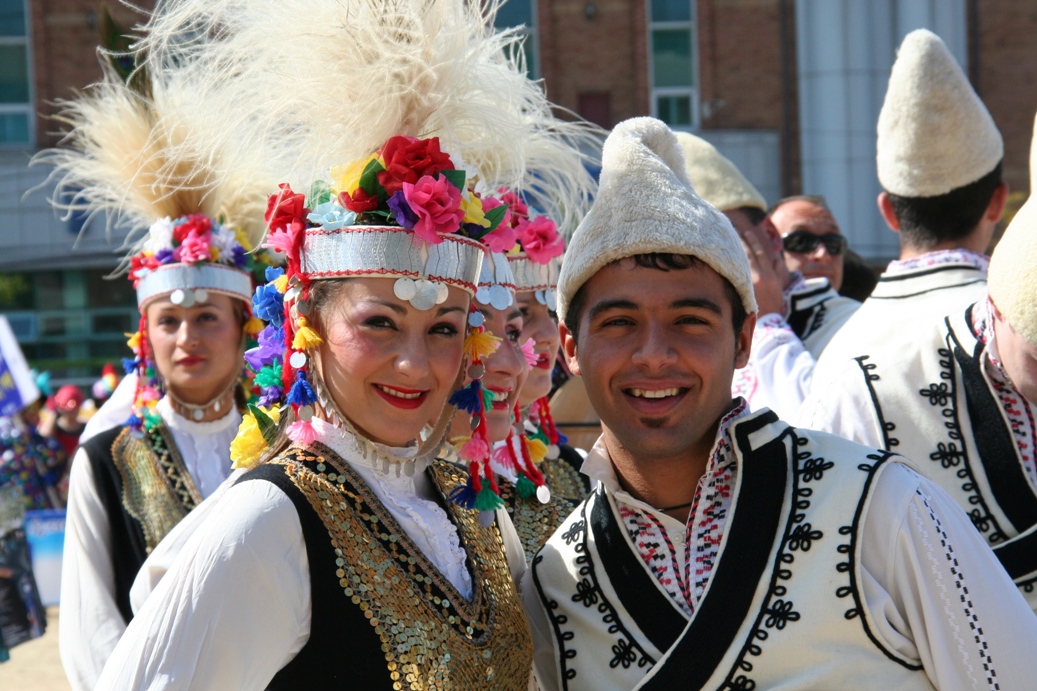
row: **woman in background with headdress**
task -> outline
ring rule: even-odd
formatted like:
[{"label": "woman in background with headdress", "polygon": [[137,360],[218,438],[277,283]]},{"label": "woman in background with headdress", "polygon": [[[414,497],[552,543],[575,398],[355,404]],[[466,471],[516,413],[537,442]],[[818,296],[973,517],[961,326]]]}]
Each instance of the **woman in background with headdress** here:
[{"label": "woman in background with headdress", "polygon": [[529,359],[530,371],[512,407],[515,425],[506,443],[499,444],[493,454],[493,468],[500,476],[501,493],[529,560],[588,492],[587,480],[579,474],[582,457],[555,428],[547,398],[552,386],[552,372],[560,345],[557,319],[555,315],[555,293],[565,243],[556,225],[548,216],[534,214],[519,193],[501,188],[499,198],[508,205],[508,232],[496,234],[490,238],[491,247],[505,252],[516,289],[516,304],[523,323],[520,339]]},{"label": "woman in background with headdress", "polygon": [[64,190],[77,190],[63,208],[110,215],[109,220],[148,230],[124,261],[136,290],[140,315],[139,329],[128,341],[134,355],[124,364],[137,378],[130,419],[88,440],[77,452],[71,467],[61,590],[62,616],[59,639],[63,665],[74,689],[93,689],[105,662],[131,618],[129,587],[146,556],[178,521],[215,490],[231,471],[229,448],[251,390],[242,362],[248,331],[256,332],[257,320],[251,320],[252,264],[250,234],[260,233],[264,185],[250,157],[238,159],[242,176],[231,185],[215,182],[209,167],[216,152],[186,135],[196,112],[190,85],[170,78],[150,79],[149,94],[137,93],[110,71],[83,97],[67,104],[62,118],[70,125],[69,148],[45,151],[40,160],[53,164],[60,179],[58,200]]}]

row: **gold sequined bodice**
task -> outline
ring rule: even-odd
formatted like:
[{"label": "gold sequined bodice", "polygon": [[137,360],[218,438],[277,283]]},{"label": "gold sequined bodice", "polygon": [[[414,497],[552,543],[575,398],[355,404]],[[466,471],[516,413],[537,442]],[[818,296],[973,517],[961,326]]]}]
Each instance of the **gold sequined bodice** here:
[{"label": "gold sequined bodice", "polygon": [[551,500],[544,505],[535,497],[522,498],[515,490],[515,486],[504,478],[499,479],[500,492],[513,523],[522,543],[527,562],[531,561],[537,552],[576,507],[586,497],[586,490],[577,472],[563,458],[541,460],[538,466],[551,493]]},{"label": "gold sequined bodice", "polygon": [[165,425],[160,425],[140,438],[133,436],[128,428],[118,436],[112,446],[112,459],[122,481],[122,502],[126,511],[139,522],[143,530],[147,553],[151,551],[202,499]]},{"label": "gold sequined bodice", "polygon": [[[302,493],[327,531],[329,547],[335,551],[336,576],[344,597],[361,610],[381,642],[388,674],[395,689],[526,689],[531,667],[532,643],[528,625],[508,564],[498,526],[480,527],[477,512],[465,510],[447,501],[446,507],[466,552],[473,588],[471,601],[466,600],[425,557],[361,478],[333,451],[318,443],[304,449],[292,448],[271,463],[283,466],[287,478]],[[465,481],[464,472],[446,463],[437,461],[427,471],[443,497]]]}]

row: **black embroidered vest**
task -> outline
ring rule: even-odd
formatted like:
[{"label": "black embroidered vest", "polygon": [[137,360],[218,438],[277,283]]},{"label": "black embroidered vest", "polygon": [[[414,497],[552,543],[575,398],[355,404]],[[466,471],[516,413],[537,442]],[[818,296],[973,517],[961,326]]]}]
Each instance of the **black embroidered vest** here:
[{"label": "black embroidered vest", "polygon": [[138,572],[149,553],[168,532],[202,500],[171,436],[162,424],[154,430],[140,439],[131,436],[129,428],[118,427],[97,435],[82,445],[90,462],[98,497],[108,518],[111,535],[111,550],[115,582],[115,599],[120,612],[128,624],[133,615],[129,600],[129,591]]},{"label": "black embroidered vest", "polygon": [[439,461],[427,470],[440,493],[466,552],[473,585],[472,600],[467,602],[428,561],[360,477],[332,451],[319,443],[305,449],[291,448],[281,456],[248,472],[240,481],[263,480],[276,484],[294,503],[301,522],[309,562],[312,618],[309,640],[297,656],[274,677],[268,689],[356,688],[361,689],[526,689],[531,665],[533,643],[496,525],[484,529],[478,522],[478,512],[465,510],[444,500],[451,490],[464,481],[463,471]]}]

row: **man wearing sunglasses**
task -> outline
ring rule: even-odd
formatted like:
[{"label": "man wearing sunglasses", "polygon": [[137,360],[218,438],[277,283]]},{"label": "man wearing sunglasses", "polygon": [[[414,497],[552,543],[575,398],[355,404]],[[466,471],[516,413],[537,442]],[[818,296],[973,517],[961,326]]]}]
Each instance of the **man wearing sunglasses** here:
[{"label": "man wearing sunglasses", "polygon": [[780,200],[771,210],[770,219],[781,236],[786,266],[791,271],[799,271],[806,279],[823,278],[828,280],[834,290],[838,291],[842,287],[844,253],[848,246],[847,238],[840,233],[840,229],[822,197],[808,196],[794,196]]},{"label": "man wearing sunglasses", "polygon": [[686,171],[697,193],[728,218],[740,237],[749,262],[760,316],[753,338],[752,351],[747,366],[736,372],[731,394],[746,398],[751,409],[770,408],[780,416],[794,416],[809,391],[815,361],[829,341],[859,306],[859,302],[839,295],[828,276],[810,276],[788,264],[782,249],[782,237],[767,215],[765,199],[742,173],[710,143],[694,135],[681,132],[675,134],[685,156]]},{"label": "man wearing sunglasses", "polygon": [[815,367],[811,390],[822,392],[856,359],[894,342],[909,347],[926,321],[960,311],[985,296],[988,261],[986,253],[1009,193],[1000,176],[1004,145],[994,121],[941,38],[922,28],[905,36],[893,68],[877,127],[877,175],[883,190],[878,199],[879,210],[888,226],[900,236],[900,257],[888,265],[873,293],[833,339]]}]

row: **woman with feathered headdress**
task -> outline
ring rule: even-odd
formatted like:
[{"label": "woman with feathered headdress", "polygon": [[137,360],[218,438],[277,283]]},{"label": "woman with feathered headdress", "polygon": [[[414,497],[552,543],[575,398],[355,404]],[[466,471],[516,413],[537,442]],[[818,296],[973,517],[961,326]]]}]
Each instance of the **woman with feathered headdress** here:
[{"label": "woman with feathered headdress", "polygon": [[[174,69],[211,86],[230,107],[213,114],[209,129],[231,132],[278,164],[287,180],[267,203],[268,246],[286,254],[286,270],[272,270],[254,295],[255,312],[267,322],[256,348],[245,354],[263,396],[246,416],[231,450],[238,465],[251,469],[222,495],[131,624],[98,682],[101,688],[438,688],[527,688],[531,661],[530,636],[513,579],[526,563],[489,469],[490,443],[481,378],[497,344],[476,304],[487,237],[500,229],[508,207],[490,194],[502,184],[526,190],[543,207],[573,227],[594,188],[578,144],[591,142],[588,129],[555,119],[541,90],[507,54],[517,35],[492,31],[494,4],[473,0],[285,0],[243,3],[232,0],[187,0],[165,4],[151,22],[144,44],[152,70]],[[454,412],[454,404],[476,413],[461,452],[470,472],[435,459]],[[484,297],[501,294],[499,274]]]},{"label": "woman with feathered headdress", "polygon": [[[129,588],[146,556],[173,526],[215,490],[231,471],[229,448],[253,388],[241,362],[247,339],[259,325],[251,313],[253,245],[261,236],[267,182],[247,149],[221,151],[190,135],[198,121],[201,93],[172,73],[136,75],[131,87],[108,66],[101,81],[66,105],[60,118],[70,127],[62,148],[41,152],[37,161],[53,165],[58,183],[55,206],[107,218],[131,229],[124,267],[137,292],[141,323],[128,342],[134,356],[123,363],[136,381],[132,403],[115,426],[86,441],[77,452],[71,468],[61,591],[62,613],[59,641],[63,665],[74,689],[93,689],[107,659],[130,619]],[[214,174],[215,161],[220,158],[221,178]]]}]

